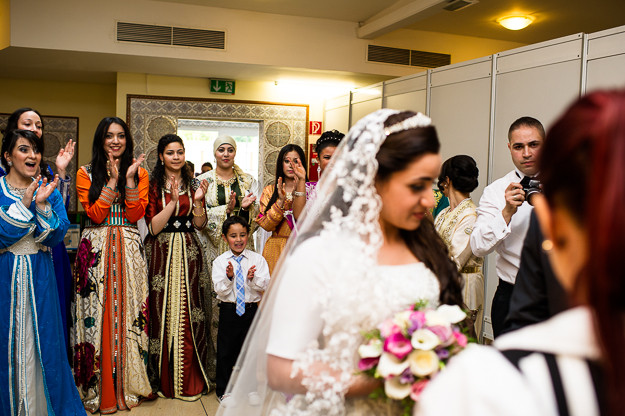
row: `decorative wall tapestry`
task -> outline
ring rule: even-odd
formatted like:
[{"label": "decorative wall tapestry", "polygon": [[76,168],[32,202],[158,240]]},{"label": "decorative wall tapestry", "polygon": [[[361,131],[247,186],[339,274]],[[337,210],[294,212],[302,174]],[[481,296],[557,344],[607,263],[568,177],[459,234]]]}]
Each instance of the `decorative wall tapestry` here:
[{"label": "decorative wall tapestry", "polygon": [[264,186],[274,181],[275,166],[279,150],[285,145],[291,143],[298,144],[306,151],[307,143],[308,105],[303,105],[227,100],[127,95],[127,118],[135,144],[135,154],[146,153],[145,165],[149,171],[153,168],[156,158],[158,140],[164,135],[177,132],[178,119],[203,119],[260,122],[260,159],[258,176],[260,184]]},{"label": "decorative wall tapestry", "polygon": [[[44,132],[43,136],[44,146],[44,153],[43,158],[50,166],[56,174],[55,161],[59,151],[71,138],[76,144],[74,155],[67,169],[68,174],[71,176],[69,212],[76,212],[77,208],[76,183],[77,162],[78,150],[78,131],[79,121],[78,117],[48,116],[43,116]],[[0,131],[4,131],[10,114],[0,113]]]}]

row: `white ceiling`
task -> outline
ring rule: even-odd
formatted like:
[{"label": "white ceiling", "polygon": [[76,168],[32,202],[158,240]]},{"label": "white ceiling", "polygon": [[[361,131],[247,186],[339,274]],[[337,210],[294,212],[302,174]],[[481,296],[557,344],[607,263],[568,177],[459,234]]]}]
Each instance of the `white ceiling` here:
[{"label": "white ceiling", "polygon": [[[625,0],[480,0],[477,4],[455,12],[444,11],[405,27],[411,29],[479,37],[530,44],[580,32],[591,33],[605,29],[625,25]],[[386,9],[416,2],[414,0],[243,0],[153,0],[161,1],[254,11],[299,16],[306,16],[357,22],[363,22]],[[535,23],[522,31],[512,31],[505,29],[496,23],[496,19],[517,12],[531,14],[536,17]]]},{"label": "white ceiling", "polygon": [[[405,28],[410,29],[479,37],[530,44],[580,32],[591,33],[625,24],[625,0],[480,0],[477,4],[456,12],[441,11],[430,17],[408,23]],[[160,74],[194,77],[204,77],[207,72],[216,76],[222,73],[230,75],[235,74],[237,79],[277,79],[286,75],[293,78],[309,76],[334,81],[349,79],[360,85],[372,84],[389,77],[330,71],[314,71],[302,69],[198,61],[186,62],[167,58],[133,57],[95,53],[45,50],[10,47],[0,52],[0,76],[11,78],[52,79],[69,81],[114,83],[118,72],[151,73],[157,67]],[[374,18],[406,5],[429,0],[203,0],[151,0],[299,16],[305,16],[356,22],[369,22]],[[535,23],[526,29],[519,31],[509,31],[496,24],[496,18],[516,11],[532,14],[536,19]]]}]

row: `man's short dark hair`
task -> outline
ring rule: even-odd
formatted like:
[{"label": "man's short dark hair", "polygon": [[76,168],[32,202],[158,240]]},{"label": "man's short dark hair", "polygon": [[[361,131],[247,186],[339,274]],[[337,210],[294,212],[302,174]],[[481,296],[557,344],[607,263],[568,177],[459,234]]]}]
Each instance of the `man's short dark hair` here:
[{"label": "man's short dark hair", "polygon": [[202,164],[202,167],[210,167],[208,168],[213,169],[213,167],[211,163],[210,162],[206,162]]},{"label": "man's short dark hair", "polygon": [[228,217],[224,222],[222,226],[222,234],[225,236],[228,232],[230,227],[235,224],[239,224],[242,225],[247,231],[249,235],[250,230],[250,226],[246,219],[240,216],[233,215],[233,216]]},{"label": "man's short dark hair", "polygon": [[528,127],[537,129],[542,139],[546,138],[545,137],[545,131],[544,127],[540,121],[532,117],[528,116],[523,117],[519,118],[511,124],[508,133],[508,139],[510,142],[512,132],[522,127]]}]

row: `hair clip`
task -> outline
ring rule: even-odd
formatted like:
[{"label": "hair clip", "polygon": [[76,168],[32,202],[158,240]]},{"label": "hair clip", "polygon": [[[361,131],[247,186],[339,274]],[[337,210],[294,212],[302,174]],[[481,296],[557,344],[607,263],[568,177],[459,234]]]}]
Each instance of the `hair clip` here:
[{"label": "hair clip", "polygon": [[410,129],[414,128],[423,127],[427,127],[431,125],[432,121],[429,117],[419,112],[415,115],[395,124],[392,125],[385,128],[385,133],[387,136],[391,134]]}]

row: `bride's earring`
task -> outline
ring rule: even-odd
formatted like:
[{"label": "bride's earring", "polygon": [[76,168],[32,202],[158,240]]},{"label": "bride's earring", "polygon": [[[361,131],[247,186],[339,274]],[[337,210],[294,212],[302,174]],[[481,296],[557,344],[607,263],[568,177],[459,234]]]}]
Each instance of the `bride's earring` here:
[{"label": "bride's earring", "polygon": [[320,176],[321,170],[320,165],[319,167],[318,165],[317,170],[318,177]]},{"label": "bride's earring", "polygon": [[553,246],[553,242],[549,239],[545,239],[542,243],[542,249],[546,252],[548,252],[552,250],[554,245]]},{"label": "bride's earring", "polygon": [[10,167],[14,166],[13,165],[12,161],[7,161],[7,165]]}]

